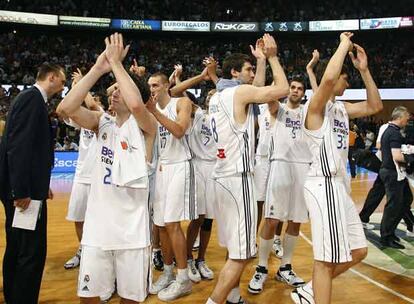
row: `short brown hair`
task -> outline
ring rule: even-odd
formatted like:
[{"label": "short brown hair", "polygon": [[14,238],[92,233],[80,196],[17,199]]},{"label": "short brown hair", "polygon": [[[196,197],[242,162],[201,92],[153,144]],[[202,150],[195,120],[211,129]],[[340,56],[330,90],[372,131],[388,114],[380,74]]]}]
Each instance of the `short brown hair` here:
[{"label": "short brown hair", "polygon": [[64,73],[64,68],[59,65],[45,62],[38,68],[38,72],[36,78],[37,81],[41,81],[45,80],[48,74],[51,73],[57,75],[61,72]]},{"label": "short brown hair", "polygon": [[305,90],[306,92],[306,85],[305,81],[302,77],[298,76],[294,76],[290,81],[290,84],[294,81],[302,84],[304,92]]},{"label": "short brown hair", "polygon": [[232,77],[231,70],[233,69],[239,72],[241,72],[243,66],[245,62],[253,63],[249,55],[238,53],[234,53],[225,58],[223,62],[222,74],[223,78],[227,79],[231,79]]},{"label": "short brown hair", "polygon": [[160,77],[160,79],[161,79],[163,83],[169,83],[169,78],[164,73],[160,72],[157,72],[153,74],[150,77],[150,78],[155,77]]}]

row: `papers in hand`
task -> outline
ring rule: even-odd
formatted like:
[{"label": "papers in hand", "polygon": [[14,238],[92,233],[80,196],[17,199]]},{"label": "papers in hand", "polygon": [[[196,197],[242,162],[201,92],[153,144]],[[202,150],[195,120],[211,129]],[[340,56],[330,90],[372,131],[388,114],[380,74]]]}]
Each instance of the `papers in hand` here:
[{"label": "papers in hand", "polygon": [[29,230],[35,230],[37,221],[39,216],[39,213],[42,202],[41,200],[31,200],[30,204],[26,210],[21,210],[20,208],[16,208],[15,211],[13,220],[12,227],[17,228]]}]

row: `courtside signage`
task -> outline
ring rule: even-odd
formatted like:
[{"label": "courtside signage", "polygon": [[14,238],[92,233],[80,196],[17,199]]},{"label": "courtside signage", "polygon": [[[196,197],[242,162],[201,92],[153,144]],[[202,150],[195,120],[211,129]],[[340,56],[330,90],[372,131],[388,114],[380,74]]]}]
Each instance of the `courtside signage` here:
[{"label": "courtside signage", "polygon": [[365,30],[388,29],[393,29],[407,27],[412,27],[413,25],[413,17],[392,17],[388,18],[381,18],[365,19],[361,19],[360,22],[360,26],[361,30]]},{"label": "courtside signage", "polygon": [[162,30],[165,31],[176,31],[205,32],[209,32],[210,30],[210,22],[190,21],[162,21]]},{"label": "courtside signage", "polygon": [[246,22],[213,22],[211,28],[212,31],[221,32],[255,32],[259,31],[259,25],[258,23]]},{"label": "courtside signage", "polygon": [[78,156],[78,152],[55,152],[54,167],[52,171],[52,173],[74,173],[76,169],[77,162]]},{"label": "courtside signage", "polygon": [[359,20],[357,19],[351,19],[347,20],[336,20],[314,21],[310,21],[309,24],[309,31],[348,31],[359,30]]},{"label": "courtside signage", "polygon": [[267,32],[272,32],[276,31],[283,32],[290,32],[292,31],[297,32],[308,31],[309,29],[309,23],[307,22],[265,22],[261,23],[261,30]]},{"label": "courtside signage", "polygon": [[137,30],[156,31],[161,30],[161,21],[157,20],[137,20],[117,19],[113,19],[111,25],[112,28],[117,29],[124,29]]},{"label": "courtside signage", "polygon": [[0,22],[18,23],[25,24],[45,25],[52,26],[58,26],[58,16],[56,15],[42,14],[28,13],[9,11],[0,10]]},{"label": "courtside signage", "polygon": [[59,16],[59,24],[65,26],[84,27],[105,28],[109,28],[111,21],[111,19],[107,18],[95,18],[87,17],[65,16]]}]

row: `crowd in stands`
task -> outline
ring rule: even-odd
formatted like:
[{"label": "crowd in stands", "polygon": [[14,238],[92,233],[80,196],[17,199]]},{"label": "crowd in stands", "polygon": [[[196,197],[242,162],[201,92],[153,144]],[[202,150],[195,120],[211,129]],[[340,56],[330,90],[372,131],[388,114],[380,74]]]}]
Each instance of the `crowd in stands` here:
[{"label": "crowd in stands", "polygon": [[249,2],[232,0],[226,1],[206,1],[196,0],[190,1],[178,0],[174,1],[168,0],[157,1],[151,0],[128,1],[124,0],[117,1],[101,0],[68,0],[64,1],[42,0],[1,1],[0,9],[40,13],[81,16],[138,19],[173,20],[237,21],[300,21],[383,17],[406,16],[407,8],[412,4],[410,0],[397,0],[391,1],[369,0],[364,1],[348,0],[326,1],[322,0],[312,1],[302,1],[266,0],[258,2],[253,1]]},{"label": "crowd in stands", "polygon": [[[30,85],[35,82],[36,68],[45,61],[59,64],[65,67],[68,76],[79,67],[84,73],[90,68],[102,49],[105,32],[88,33],[59,32],[26,32],[18,29],[17,34],[7,30],[0,34],[0,40],[4,43],[0,44],[0,85],[12,85],[8,90],[0,89],[0,120],[4,118],[12,100],[19,92],[17,85]],[[220,63],[230,53],[239,52],[250,53],[249,44],[254,44],[256,38],[255,34],[247,35],[166,35],[159,32],[158,36],[137,36],[137,34],[125,35],[132,47],[125,63],[128,67],[135,58],[140,66],[145,66],[147,75],[159,71],[167,74],[172,72],[176,63],[180,63],[183,67],[182,80],[200,73],[203,67],[201,63],[204,57],[213,56]],[[408,38],[410,33],[395,34],[395,32],[382,32],[384,33],[368,34],[358,33],[356,41],[360,40],[370,58],[370,68],[379,88],[402,87],[414,87],[414,41]],[[279,45],[279,56],[286,72],[289,77],[302,76],[306,78],[305,67],[312,56],[313,49],[318,49],[321,54],[321,59],[331,57],[334,51],[337,38],[331,35],[290,35],[276,34]],[[58,140],[62,146],[65,136],[76,139],[77,134],[70,131],[57,117],[53,117],[54,126]],[[105,89],[115,80],[109,75],[100,80],[93,89],[95,93],[105,96]],[[365,136],[370,129],[375,134],[381,122],[368,122],[362,120],[356,123]],[[351,88],[362,88],[363,84],[359,74],[350,67]],[[210,83],[202,83],[200,87],[202,99],[211,87]],[[59,99],[51,99],[49,103],[50,112],[52,116]],[[70,76],[65,86],[71,87]]]}]

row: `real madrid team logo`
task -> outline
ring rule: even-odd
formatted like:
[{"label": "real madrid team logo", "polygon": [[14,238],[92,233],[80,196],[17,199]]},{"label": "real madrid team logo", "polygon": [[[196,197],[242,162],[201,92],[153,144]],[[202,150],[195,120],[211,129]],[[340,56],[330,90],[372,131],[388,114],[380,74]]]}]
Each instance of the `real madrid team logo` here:
[{"label": "real madrid team logo", "polygon": [[104,140],[108,139],[107,138],[107,133],[105,133],[107,132],[103,133],[102,138]]}]

